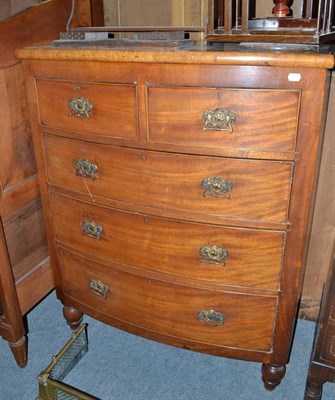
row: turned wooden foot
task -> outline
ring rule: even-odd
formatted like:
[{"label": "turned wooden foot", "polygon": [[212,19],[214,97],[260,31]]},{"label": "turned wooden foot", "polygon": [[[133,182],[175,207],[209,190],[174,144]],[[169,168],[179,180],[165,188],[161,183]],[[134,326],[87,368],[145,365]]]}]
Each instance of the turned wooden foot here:
[{"label": "turned wooden foot", "polygon": [[321,400],[322,395],[322,391],[323,385],[319,383],[313,382],[309,380],[308,379],[306,387],[304,400],[308,400],[310,399],[317,400]]},{"label": "turned wooden foot", "polygon": [[63,306],[63,314],[65,318],[67,323],[70,327],[72,330],[76,330],[80,325],[82,321],[83,315],[83,313],[72,307]]},{"label": "turned wooden foot", "polygon": [[21,338],[16,342],[12,343],[13,342],[8,342],[10,348],[18,366],[22,368],[26,366],[27,364],[27,346],[26,337],[24,336]]},{"label": "turned wooden foot", "polygon": [[275,389],[280,383],[284,376],[286,371],[286,369],[285,365],[281,365],[263,364],[262,367],[262,379],[264,383],[265,389],[271,391]]}]

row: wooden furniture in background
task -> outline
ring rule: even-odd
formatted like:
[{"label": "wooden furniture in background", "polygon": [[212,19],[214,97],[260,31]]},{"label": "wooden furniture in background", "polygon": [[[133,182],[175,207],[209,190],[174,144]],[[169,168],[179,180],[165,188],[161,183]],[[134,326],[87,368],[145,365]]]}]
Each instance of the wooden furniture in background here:
[{"label": "wooden furniture in background", "polygon": [[335,40],[335,30],[334,26],[335,20],[335,3],[332,1],[314,0],[304,0],[301,9],[301,15],[285,18],[291,15],[291,11],[288,6],[291,2],[284,0],[274,0],[272,10],[273,16],[270,18],[256,18],[257,4],[257,0],[209,0],[208,12],[209,11],[207,40],[210,42],[251,42],[290,43],[312,43],[316,44],[329,42]]},{"label": "wooden furniture in background", "polygon": [[335,383],[335,257],[334,259],[335,251],[333,251],[333,255],[332,262],[325,288],[323,299],[320,310],[319,320],[317,326],[315,339],[308,374],[305,395],[305,400],[321,400],[322,394],[322,387],[325,382],[331,382]]},{"label": "wooden furniture in background", "polygon": [[329,101],[322,156],[316,196],[313,214],[313,218],[306,263],[306,267],[300,309],[300,317],[315,321],[318,317],[321,297],[324,284],[329,273],[329,267],[331,266],[333,245],[335,242],[335,139],[334,131],[335,127],[335,73],[332,72]]},{"label": "wooden furniture in background", "polygon": [[34,140],[57,293],[64,306],[65,317],[72,328],[79,326],[83,312],[109,324],[152,339],[197,351],[261,362],[265,387],[271,391],[281,382],[288,361],[296,313],[301,292],[303,258],[309,213],[318,166],[328,79],[327,68],[333,68],[334,59],[332,55],[257,53],[253,55],[238,52],[172,51],[65,49],[49,47],[19,50],[26,72]]},{"label": "wooden furniture in background", "polygon": [[[39,191],[37,173],[32,143],[22,64],[15,56],[15,49],[23,45],[48,43],[58,37],[60,31],[64,30],[71,10],[71,0],[54,0],[47,3],[32,7],[12,17],[0,22],[0,90],[1,94],[0,166],[0,182],[1,186],[0,203],[0,335],[7,340],[19,366],[24,366],[27,361],[27,352],[25,335],[27,331],[22,317],[43,298],[54,286],[50,265]],[[80,13],[75,16],[75,24],[89,25],[91,21],[91,11],[89,1],[81,1]]]},{"label": "wooden furniture in background", "polygon": [[[274,16],[272,11],[274,6],[274,3],[268,0],[257,0],[255,6],[255,14],[256,18],[265,18],[269,17],[271,18]],[[303,14],[304,10],[304,0],[293,0],[295,1],[290,1],[290,8],[292,15],[290,15],[294,18],[301,18]]]}]

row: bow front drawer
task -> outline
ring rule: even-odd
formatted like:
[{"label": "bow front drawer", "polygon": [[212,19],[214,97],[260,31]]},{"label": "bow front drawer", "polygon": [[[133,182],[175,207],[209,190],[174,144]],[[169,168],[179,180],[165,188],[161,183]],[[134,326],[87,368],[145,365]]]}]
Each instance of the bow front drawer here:
[{"label": "bow front drawer", "polygon": [[277,300],[276,296],[258,296],[215,291],[173,284],[166,282],[124,272],[81,257],[59,248],[60,264],[62,275],[63,289],[66,295],[74,298],[86,308],[85,312],[116,320],[120,323],[129,323],[129,329],[135,331],[137,327],[166,336],[166,341],[173,340],[170,336],[218,346],[229,346],[242,349],[249,349],[261,351],[270,351],[272,346],[272,336]]},{"label": "bow front drawer", "polygon": [[153,142],[171,144],[183,146],[200,146],[204,147],[272,151],[294,152],[298,122],[300,102],[300,90],[227,89],[184,87],[160,87],[151,86],[147,87],[148,95],[148,131],[149,140]]},{"label": "bow front drawer", "polygon": [[193,213],[200,221],[210,217],[217,220],[228,219],[286,223],[291,184],[292,162],[262,161],[176,154],[115,147],[50,136],[44,136],[48,178],[51,184],[89,195],[96,202],[104,198],[127,204],[148,207],[156,210],[163,210],[176,213]]},{"label": "bow front drawer", "polygon": [[121,211],[85,203],[53,193],[52,198],[56,239],[60,242],[79,250],[113,261],[143,269],[205,282],[237,286],[255,287],[277,291],[279,275],[282,267],[282,255],[285,242],[285,233],[280,231],[234,228],[230,228],[207,224],[191,223]]},{"label": "bow front drawer", "polygon": [[45,126],[67,130],[105,135],[118,138],[131,139],[137,139],[137,94],[136,85],[128,84],[120,84],[66,81],[54,80],[41,80],[37,79],[36,83],[39,111],[40,123]]}]

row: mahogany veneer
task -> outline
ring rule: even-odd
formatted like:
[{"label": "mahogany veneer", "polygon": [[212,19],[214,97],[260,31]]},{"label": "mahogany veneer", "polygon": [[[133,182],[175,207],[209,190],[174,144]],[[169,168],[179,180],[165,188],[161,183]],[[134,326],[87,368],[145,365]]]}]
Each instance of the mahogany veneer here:
[{"label": "mahogany veneer", "polygon": [[[201,51],[152,51],[69,49],[46,47],[18,51],[24,61],[43,201],[58,297],[64,304],[64,315],[72,329],[79,325],[83,313],[133,333],[174,345],[207,353],[261,362],[265,387],[271,391],[281,382],[288,361],[301,284],[304,248],[310,207],[322,140],[324,105],[327,99],[328,71],[335,64],[331,55],[215,52]],[[218,109],[227,123],[219,128],[210,113]]]}]

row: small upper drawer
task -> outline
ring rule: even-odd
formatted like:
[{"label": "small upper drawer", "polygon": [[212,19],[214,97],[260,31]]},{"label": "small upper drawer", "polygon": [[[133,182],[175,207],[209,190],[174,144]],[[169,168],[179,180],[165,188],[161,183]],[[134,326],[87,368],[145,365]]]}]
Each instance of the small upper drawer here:
[{"label": "small upper drawer", "polygon": [[148,136],[150,141],[155,142],[185,146],[195,146],[236,149],[293,152],[295,148],[296,135],[298,123],[300,96],[300,90],[271,90],[177,87],[158,87],[150,86],[147,88],[148,94]]},{"label": "small upper drawer", "polygon": [[36,83],[41,124],[50,127],[82,132],[106,135],[118,138],[131,139],[136,139],[138,134],[137,123],[137,94],[136,85],[128,84],[95,83],[91,82],[78,82],[55,80],[37,80]]}]

